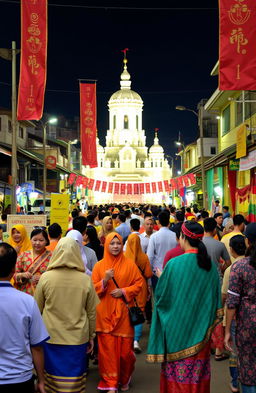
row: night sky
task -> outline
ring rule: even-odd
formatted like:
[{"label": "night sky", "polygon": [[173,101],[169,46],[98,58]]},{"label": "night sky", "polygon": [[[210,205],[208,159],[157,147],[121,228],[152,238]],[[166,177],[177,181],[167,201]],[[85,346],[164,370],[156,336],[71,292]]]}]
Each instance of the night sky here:
[{"label": "night sky", "polygon": [[[128,70],[131,75],[132,89],[140,94],[144,102],[143,127],[146,131],[148,147],[153,143],[154,128],[159,128],[159,139],[167,154],[175,155],[174,142],[180,132],[185,143],[190,143],[197,138],[197,118],[190,112],[182,112],[175,110],[175,105],[182,105],[195,110],[200,99],[210,97],[217,87],[217,77],[211,77],[210,73],[218,58],[218,0],[210,0],[154,2],[153,9],[149,9],[149,1],[115,1],[49,0],[48,72],[45,102],[45,111],[55,115],[63,115],[69,118],[79,115],[78,78],[97,79],[98,130],[101,142],[105,145],[105,136],[108,125],[108,112],[107,103],[112,93],[119,89],[123,55],[120,50],[128,47]],[[17,47],[20,47],[20,11],[19,2],[5,1],[0,0],[0,47],[10,48],[12,39],[17,41]],[[11,108],[11,63],[0,58],[0,106]],[[68,4],[103,8],[61,7]],[[147,9],[125,9],[125,7],[143,7]],[[107,7],[124,7],[120,9],[111,9]]]}]

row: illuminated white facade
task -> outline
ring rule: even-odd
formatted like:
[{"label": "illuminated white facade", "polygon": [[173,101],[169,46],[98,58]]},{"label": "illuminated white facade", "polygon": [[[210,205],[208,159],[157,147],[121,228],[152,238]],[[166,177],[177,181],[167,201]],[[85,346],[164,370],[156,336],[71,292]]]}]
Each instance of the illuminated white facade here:
[{"label": "illuminated white facade", "polygon": [[[109,182],[136,183],[144,183],[167,180],[171,179],[171,171],[167,160],[164,156],[164,149],[159,144],[157,133],[155,134],[154,145],[150,147],[149,152],[146,143],[145,131],[142,126],[142,120],[143,102],[139,94],[131,89],[130,75],[127,69],[127,60],[124,58],[124,68],[121,76],[120,89],[111,96],[108,103],[109,111],[109,127],[106,138],[106,148],[102,147],[99,143],[99,139],[97,137],[97,151],[98,167],[92,169],[88,168],[84,168],[84,174],[90,178]],[[90,203],[123,202],[127,201],[140,202],[148,202],[161,203],[168,200],[168,193],[162,193],[138,195],[118,195],[96,192],[91,192],[89,199]]]}]

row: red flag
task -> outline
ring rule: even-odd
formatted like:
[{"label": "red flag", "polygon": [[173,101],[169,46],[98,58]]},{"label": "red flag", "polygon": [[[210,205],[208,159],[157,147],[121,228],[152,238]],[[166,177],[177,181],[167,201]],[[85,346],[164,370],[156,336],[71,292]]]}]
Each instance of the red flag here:
[{"label": "red flag", "polygon": [[220,35],[219,40],[220,44],[219,53],[219,90],[256,90],[256,63],[255,48],[256,26],[256,4],[255,0],[248,0],[244,3],[240,0],[219,0],[220,13],[220,25],[219,29]]},{"label": "red flag", "polygon": [[144,194],[145,192],[145,184],[143,183],[139,183],[139,186],[140,194]]},{"label": "red flag", "polygon": [[17,116],[17,120],[40,120],[43,114],[46,79],[47,59],[47,37],[48,33],[47,14],[47,0],[42,0],[40,1],[21,1],[21,51],[20,74],[18,99]]},{"label": "red flag", "polygon": [[180,190],[181,189],[184,187],[182,177],[178,177],[177,180],[178,189]]},{"label": "red flag", "polygon": [[130,184],[127,184],[127,194],[131,195],[132,193],[133,195],[133,187],[132,186],[134,185]]},{"label": "red flag", "polygon": [[136,183],[133,185],[133,194],[137,194],[135,195],[139,194],[139,185],[140,184]]},{"label": "red flag", "polygon": [[108,193],[113,193],[114,183],[113,182],[109,182],[108,185]]},{"label": "red flag", "polygon": [[92,190],[94,185],[95,181],[94,179],[88,179],[89,181],[88,180],[88,184],[87,188],[90,190]]},{"label": "red flag", "polygon": [[186,174],[184,177],[183,175],[183,182],[186,187],[190,186],[189,185],[189,178]]},{"label": "red flag", "polygon": [[152,182],[151,185],[153,194],[154,193],[156,193],[157,192],[156,187],[156,182]]},{"label": "red flag", "polygon": [[159,181],[158,184],[158,188],[159,192],[163,192],[163,185],[162,181]]},{"label": "red flag", "polygon": [[125,183],[121,183],[121,192],[122,196],[124,194],[126,194],[126,184]]},{"label": "red flag", "polygon": [[89,179],[87,177],[83,177],[82,180],[82,184],[83,188],[85,188],[86,190],[88,183]]},{"label": "red flag", "polygon": [[190,184],[192,185],[196,184],[196,178],[195,174],[191,173],[192,174],[188,174],[189,180],[190,180]]},{"label": "red flag", "polygon": [[107,184],[107,182],[106,181],[102,181],[102,185],[101,192],[106,192]]},{"label": "red flag", "polygon": [[98,180],[96,182],[94,191],[99,191],[100,190],[101,182],[102,181]]},{"label": "red flag", "polygon": [[121,183],[114,183],[114,194],[119,194],[120,184]]},{"label": "red flag", "polygon": [[177,183],[175,179],[170,179],[170,183],[172,188],[175,189],[177,189]]},{"label": "red flag", "polygon": [[151,190],[150,183],[145,183],[146,193],[151,193]]},{"label": "red flag", "polygon": [[74,173],[72,173],[69,175],[68,182],[66,182],[70,185],[72,185],[74,182],[76,178],[76,174]]},{"label": "red flag", "polygon": [[77,177],[76,181],[75,186],[79,187],[78,186],[82,185],[83,181],[83,176],[77,176]]},{"label": "red flag", "polygon": [[97,167],[97,161],[96,138],[96,83],[80,83],[80,135],[81,141],[82,165],[88,165],[92,168]]},{"label": "red flag", "polygon": [[166,180],[164,182],[164,188],[166,192],[170,192],[170,187],[169,182],[170,181]]}]

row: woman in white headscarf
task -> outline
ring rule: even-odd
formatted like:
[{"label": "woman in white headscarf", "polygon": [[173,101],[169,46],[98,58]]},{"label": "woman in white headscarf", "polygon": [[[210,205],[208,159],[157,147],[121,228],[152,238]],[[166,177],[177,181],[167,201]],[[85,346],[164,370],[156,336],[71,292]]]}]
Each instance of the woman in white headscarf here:
[{"label": "woman in white headscarf", "polygon": [[79,245],[82,259],[84,264],[86,274],[90,275],[92,274],[92,270],[94,266],[97,261],[97,257],[94,251],[95,250],[89,249],[90,248],[84,246],[83,241],[83,237],[81,233],[77,230],[73,229],[68,232],[66,236],[67,238],[71,238],[75,240],[76,240]]}]

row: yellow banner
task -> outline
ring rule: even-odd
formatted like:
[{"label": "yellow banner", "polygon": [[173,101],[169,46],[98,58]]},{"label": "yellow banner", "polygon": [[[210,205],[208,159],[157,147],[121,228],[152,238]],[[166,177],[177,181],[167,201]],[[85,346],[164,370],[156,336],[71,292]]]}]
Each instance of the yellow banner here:
[{"label": "yellow banner", "polygon": [[50,224],[57,223],[61,226],[63,234],[64,235],[68,228],[69,210],[69,195],[67,194],[58,194],[52,193],[51,196],[51,203],[50,220]]},{"label": "yellow banner", "polygon": [[247,154],[247,145],[246,141],[247,137],[247,133],[246,126],[244,125],[237,130],[237,143],[236,154],[236,158],[238,158],[245,157]]}]

